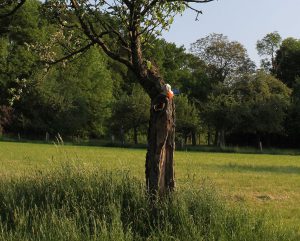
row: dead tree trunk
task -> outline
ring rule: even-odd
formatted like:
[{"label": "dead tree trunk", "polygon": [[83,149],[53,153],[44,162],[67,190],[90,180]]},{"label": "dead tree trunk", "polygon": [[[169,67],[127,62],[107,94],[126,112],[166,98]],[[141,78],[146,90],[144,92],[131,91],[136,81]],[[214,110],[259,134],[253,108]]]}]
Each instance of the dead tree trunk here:
[{"label": "dead tree trunk", "polygon": [[132,47],[134,66],[135,72],[141,84],[150,97],[151,101],[150,118],[148,132],[148,145],[146,157],[145,171],[146,179],[146,185],[148,193],[152,196],[158,195],[161,196],[174,189],[175,184],[174,177],[174,162],[173,157],[175,145],[175,107],[172,96],[171,99],[165,89],[165,83],[154,66],[150,68],[142,62],[142,53],[138,39],[136,39],[137,42],[132,42],[133,46]]},{"label": "dead tree trunk", "polygon": [[161,196],[174,189],[175,185],[174,174],[174,163],[173,156],[175,145],[175,106],[173,100],[166,97],[166,96],[162,94],[151,100],[151,105],[149,126],[148,133],[148,146],[146,158],[146,168],[145,172],[146,176],[146,183],[148,192],[155,195],[157,193]]}]

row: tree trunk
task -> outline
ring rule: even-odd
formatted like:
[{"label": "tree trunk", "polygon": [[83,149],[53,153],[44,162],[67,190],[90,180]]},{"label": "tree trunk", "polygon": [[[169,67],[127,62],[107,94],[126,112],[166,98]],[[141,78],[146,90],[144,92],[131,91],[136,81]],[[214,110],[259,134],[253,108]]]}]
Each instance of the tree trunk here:
[{"label": "tree trunk", "polygon": [[225,146],[225,132],[222,128],[221,130],[217,129],[215,135],[215,146],[222,148],[226,147]]},{"label": "tree trunk", "polygon": [[121,142],[123,146],[125,143],[125,137],[123,125],[122,127],[121,125],[120,132]]},{"label": "tree trunk", "polygon": [[223,130],[222,129],[219,133],[219,142],[218,140],[219,144],[220,149],[221,148],[225,148],[226,143],[225,142],[225,131]]},{"label": "tree trunk", "polygon": [[187,146],[188,142],[188,135],[186,134],[184,134],[184,145]]},{"label": "tree trunk", "polygon": [[196,146],[196,135],[195,131],[192,131],[191,135],[192,133],[192,145],[195,146]]},{"label": "tree trunk", "polygon": [[263,148],[262,146],[262,142],[259,134],[257,134],[257,142],[259,150],[262,152]]},{"label": "tree trunk", "polygon": [[215,133],[214,140],[214,146],[219,146],[219,141],[218,143],[219,139],[219,131],[217,128]]},{"label": "tree trunk", "polygon": [[208,146],[210,146],[211,142],[211,132],[209,131],[208,130],[207,141]]},{"label": "tree trunk", "polygon": [[137,145],[138,143],[138,136],[137,127],[135,127],[133,128],[134,134],[134,144]]},{"label": "tree trunk", "polygon": [[173,156],[175,145],[175,106],[173,100],[168,98],[164,95],[159,95],[151,101],[150,119],[148,133],[148,148],[146,158],[146,181],[147,189],[150,194],[156,195],[157,193],[161,196],[173,190],[175,186],[174,173],[174,166]]},{"label": "tree trunk", "polygon": [[154,198],[157,194],[161,196],[174,189],[175,184],[174,177],[174,164],[173,157],[175,145],[175,106],[172,98],[168,98],[164,92],[165,83],[161,77],[157,69],[153,65],[149,67],[146,61],[143,60],[141,45],[137,32],[133,32],[132,36],[131,45],[133,68],[136,75],[140,83],[151,98],[150,118],[148,132],[148,143],[145,168],[146,182],[147,192]]}]

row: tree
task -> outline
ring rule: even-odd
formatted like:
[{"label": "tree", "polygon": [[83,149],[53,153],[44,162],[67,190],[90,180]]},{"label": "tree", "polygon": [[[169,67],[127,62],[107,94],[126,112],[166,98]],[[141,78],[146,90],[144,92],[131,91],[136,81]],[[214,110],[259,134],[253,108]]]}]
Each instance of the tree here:
[{"label": "tree", "polygon": [[209,96],[209,100],[205,106],[202,117],[206,123],[212,125],[216,128],[218,136],[217,141],[219,146],[224,146],[226,133],[242,133],[246,134],[250,133],[256,135],[257,141],[259,144],[263,135],[283,133],[284,123],[290,103],[290,98],[291,90],[279,80],[273,76],[260,71],[255,74],[242,76],[242,78],[231,85],[232,86],[221,85]]},{"label": "tree", "polygon": [[204,61],[209,68],[211,77],[219,82],[231,81],[233,76],[238,76],[242,73],[249,72],[253,72],[255,66],[253,62],[248,57],[246,49],[239,43],[235,41],[229,41],[227,36],[220,34],[213,33],[205,37],[198,40],[191,45],[191,51],[202,60]]},{"label": "tree", "polygon": [[10,124],[11,120],[12,121],[13,116],[12,114],[13,110],[10,106],[6,106],[2,105],[4,106],[0,106],[0,137],[3,133],[4,126]]},{"label": "tree", "polygon": [[292,89],[294,87],[295,81],[298,76],[300,76],[300,67],[299,69],[300,61],[300,41],[299,39],[291,38],[286,38],[282,43],[277,53],[275,61],[276,63],[276,76]]},{"label": "tree", "polygon": [[205,102],[217,83],[214,79],[211,79],[208,73],[209,72],[208,68],[204,62],[197,57],[191,54],[187,54],[186,56],[184,65],[181,69],[181,74],[178,81],[180,90],[187,95],[189,99],[193,101],[196,105],[199,109],[204,102]]},{"label": "tree", "polygon": [[216,145],[222,148],[225,147],[226,142],[225,139],[226,132],[231,132],[236,125],[239,119],[239,114],[237,110],[240,104],[233,92],[233,88],[225,85],[221,83],[218,84],[214,90],[208,97],[208,99],[202,109],[202,117],[204,121],[208,127],[214,127],[216,131],[215,144]]},{"label": "tree", "polygon": [[260,56],[264,56],[267,58],[263,59],[262,58],[261,64],[262,68],[273,73],[275,72],[276,68],[275,58],[277,50],[279,49],[282,39],[278,32],[275,31],[266,35],[262,40],[258,40],[256,46],[257,51]]},{"label": "tree", "polygon": [[[254,71],[255,65],[248,56],[245,48],[239,43],[235,41],[229,41],[228,37],[221,34],[214,33],[198,40],[191,45],[191,51],[205,63],[209,81],[207,81],[207,77],[202,74],[201,81],[204,81],[208,94],[203,96],[202,101],[209,96],[211,90],[215,88],[220,89],[216,86],[226,85],[230,86],[245,73],[251,73]],[[216,133],[215,144],[224,145],[224,133],[226,128],[215,124],[210,124],[216,128]],[[210,96],[208,106],[211,104],[216,107],[222,103],[222,99],[218,100]],[[211,113],[208,115],[216,115],[212,113],[219,113],[219,111],[210,109],[207,113]],[[215,101],[221,101],[220,103],[212,103]],[[208,125],[208,130],[212,129]],[[208,135],[211,135],[210,130]]]},{"label": "tree", "polygon": [[147,59],[150,59],[153,64],[159,69],[161,74],[166,82],[177,88],[180,86],[179,82],[181,77],[187,73],[184,70],[190,54],[187,54],[185,48],[182,46],[178,47],[173,43],[169,43],[162,39],[156,39],[152,41],[152,45],[145,49],[145,55]]},{"label": "tree", "polygon": [[123,95],[116,100],[113,107],[113,113],[111,119],[113,129],[120,133],[122,141],[124,141],[124,134],[130,130],[133,130],[133,135],[134,143],[138,145],[138,131],[142,129],[147,123],[149,119],[149,111],[148,111],[150,107],[149,102],[149,97],[140,86],[134,85],[132,89],[132,93],[129,95]]},{"label": "tree", "polygon": [[188,135],[189,136],[191,136],[193,145],[196,145],[196,139],[195,135],[197,131],[199,128],[200,123],[199,116],[199,112],[195,106],[194,104],[190,103],[186,95],[180,95],[176,97],[175,102],[177,110],[176,121],[177,132],[181,134],[186,144]]},{"label": "tree", "polygon": [[52,68],[46,73],[42,70],[35,73],[31,78],[30,84],[20,100],[14,104],[15,114],[19,121],[14,123],[14,128],[23,131],[39,135],[47,133],[54,135],[60,134],[64,136],[69,136],[78,138],[95,137],[103,136],[106,132],[108,124],[108,120],[111,114],[111,109],[113,86],[110,72],[107,66],[107,59],[99,49],[93,47],[80,57],[66,64],[59,64]]},{"label": "tree", "polygon": [[[175,183],[174,178],[173,159],[175,128],[174,120],[175,116],[173,99],[167,98],[164,92],[165,84],[157,69],[151,62],[144,57],[143,50],[148,41],[149,36],[153,36],[154,33],[158,33],[163,29],[168,29],[173,20],[173,16],[182,12],[186,8],[193,8],[188,5],[192,2],[201,3],[206,3],[214,0],[185,0],[181,1],[173,0],[162,1],[154,0],[149,0],[136,1],[132,0],[114,1],[93,1],[95,2],[71,0],[70,1],[58,0],[49,0],[46,4],[50,11],[50,15],[56,16],[59,22],[68,29],[73,27],[81,29],[85,37],[80,46],[76,46],[78,50],[74,50],[68,55],[60,59],[65,59],[85,50],[93,45],[97,45],[111,58],[125,65],[136,75],[139,82],[149,96],[151,100],[150,122],[148,134],[148,147],[146,161],[146,185],[150,193],[165,193],[169,190],[173,190]],[[201,12],[197,10],[197,15]],[[70,37],[69,41],[73,42]]]},{"label": "tree", "polygon": [[291,106],[288,113],[286,124],[286,130],[290,140],[290,144],[294,147],[299,147],[300,135],[300,77],[297,77],[294,82],[292,95],[291,102]]},{"label": "tree", "polygon": [[244,89],[239,87],[238,88],[238,93],[244,92],[243,105],[244,113],[241,119],[242,121],[241,125],[244,132],[252,133],[257,135],[258,142],[261,142],[261,136],[265,134],[274,134],[283,132],[283,126],[290,103],[290,98],[291,90],[279,80],[272,76],[263,72],[258,72],[257,74],[250,76]]},{"label": "tree", "polygon": [[[30,0],[20,8],[11,15],[7,17],[0,17],[0,87],[1,91],[0,94],[0,105],[12,109],[11,113],[14,115],[18,115],[18,111],[15,110],[15,103],[18,102],[27,91],[30,84],[33,73],[37,68],[37,55],[31,51],[28,50],[28,44],[30,44],[34,41],[40,41],[43,37],[45,32],[45,22],[40,17],[39,8],[41,5],[37,0]],[[10,8],[6,5],[7,6],[0,10],[6,12]],[[14,3],[17,1],[7,1],[3,4]],[[4,125],[7,128],[11,125]],[[15,122],[17,118],[13,118]]]}]

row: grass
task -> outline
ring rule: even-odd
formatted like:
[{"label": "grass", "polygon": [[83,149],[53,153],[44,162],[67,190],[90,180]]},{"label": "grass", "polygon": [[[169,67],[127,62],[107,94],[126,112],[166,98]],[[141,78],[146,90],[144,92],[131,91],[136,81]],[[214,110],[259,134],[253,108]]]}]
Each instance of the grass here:
[{"label": "grass", "polygon": [[50,173],[39,172],[29,177],[22,177],[1,183],[0,190],[1,219],[0,226],[0,239],[5,240],[122,240],[226,240],[234,241],[247,240],[297,240],[295,234],[289,229],[271,224],[266,216],[254,215],[242,208],[231,208],[225,205],[209,185],[203,185],[199,190],[179,192],[166,199],[150,202],[145,194],[143,185],[136,179],[123,172],[108,173],[87,170],[83,167],[66,165]]},{"label": "grass", "polygon": [[[0,170],[1,189],[0,194],[2,218],[12,215],[8,210],[16,210],[19,230],[14,232],[6,218],[0,230],[3,240],[24,240],[36,235],[36,240],[51,240],[47,227],[53,228],[53,240],[61,240],[68,239],[66,234],[75,234],[68,240],[83,240],[84,236],[101,240],[131,240],[145,239],[152,240],[187,240],[182,237],[201,237],[205,240],[291,240],[300,234],[300,209],[298,204],[300,196],[300,161],[298,156],[279,155],[216,153],[176,152],[176,165],[177,191],[172,203],[164,202],[161,208],[167,216],[152,217],[148,211],[146,197],[143,190],[145,150],[111,148],[62,146],[22,143],[0,142]],[[147,212],[146,217],[137,218],[125,212],[121,203],[119,194],[127,192],[134,196],[127,198]],[[100,198],[108,195],[113,200],[110,208],[105,204],[102,209],[113,212],[114,221],[103,219],[103,213],[93,210],[92,206],[99,206]],[[58,171],[66,161],[83,171],[67,177],[67,172]],[[97,237],[87,229],[87,221],[82,221],[92,216],[99,232]],[[64,200],[64,208],[55,202],[67,190],[72,197]],[[102,188],[109,175],[114,176],[109,189]],[[202,185],[212,182],[218,196]],[[210,211],[204,213],[199,210],[206,205],[211,206]],[[215,218],[206,222],[197,220],[207,216]],[[200,225],[208,226],[211,233],[204,232]],[[174,217],[183,218],[180,223],[174,223]],[[131,216],[125,223],[121,216]],[[140,223],[137,228],[134,223],[136,218]],[[150,227],[145,231],[139,231],[144,226]],[[135,206],[130,206],[129,209],[135,213]],[[28,231],[29,225],[37,231]],[[261,210],[265,213],[265,217],[261,216]],[[115,231],[116,239],[111,236]],[[115,192],[120,187],[123,191]],[[47,193],[54,193],[52,198]],[[263,227],[259,231],[256,226]],[[32,201],[25,205],[26,200]],[[191,212],[192,207],[198,207]],[[81,200],[90,200],[86,203]],[[46,201],[40,202],[39,198]],[[96,200],[92,205],[91,200]],[[73,200],[73,204],[67,204]],[[32,218],[32,224],[28,223]],[[259,236],[253,236],[255,232]]]}]

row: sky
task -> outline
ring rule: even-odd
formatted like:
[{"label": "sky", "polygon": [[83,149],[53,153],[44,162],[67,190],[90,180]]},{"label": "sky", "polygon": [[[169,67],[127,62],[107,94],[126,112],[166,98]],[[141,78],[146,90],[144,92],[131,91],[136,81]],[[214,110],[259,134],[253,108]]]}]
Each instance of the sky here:
[{"label": "sky", "polygon": [[237,41],[245,46],[251,59],[259,66],[260,58],[257,54],[256,47],[256,42],[264,37],[268,33],[276,31],[281,35],[283,39],[288,37],[292,37],[300,39],[300,0],[217,0],[210,3],[192,5],[204,13],[198,17],[200,21],[195,21],[196,13],[186,9],[182,16],[179,15],[175,17],[175,20],[171,28],[168,32],[164,32],[162,37],[169,42],[173,42],[179,46],[184,45],[188,51],[190,47],[190,44],[194,42],[198,39],[206,36],[212,33],[221,33],[228,36],[229,40]]}]

